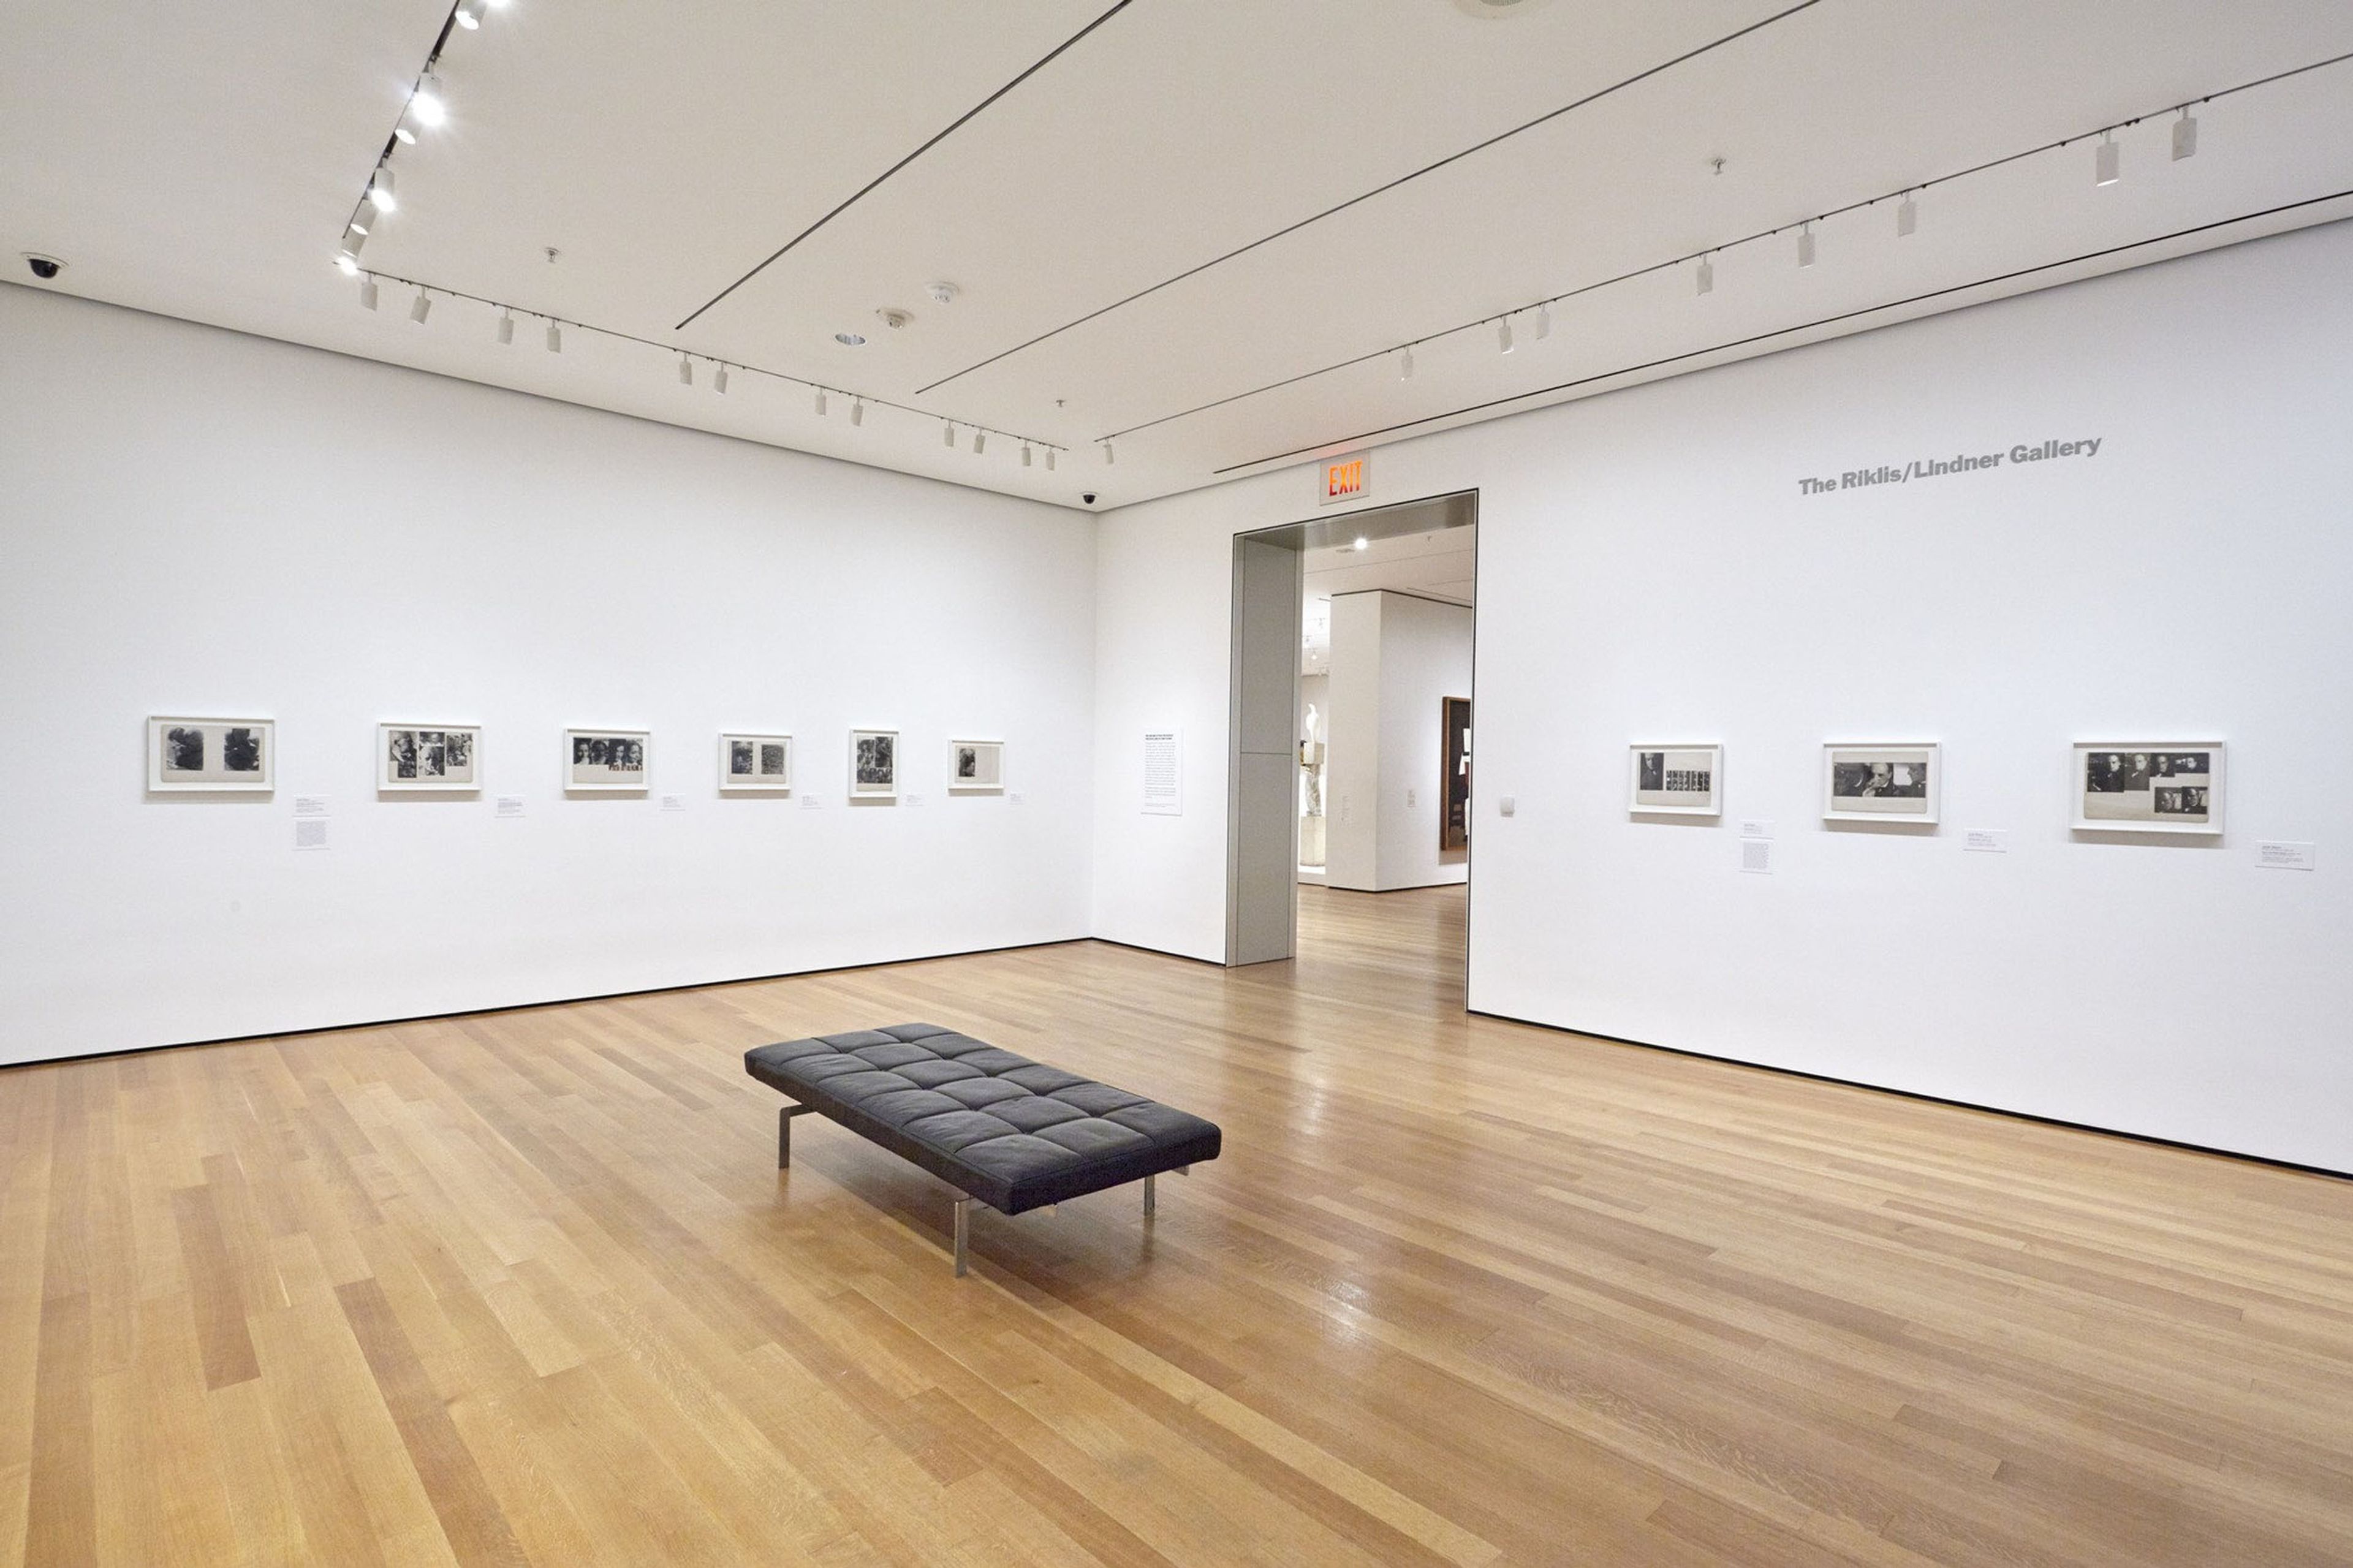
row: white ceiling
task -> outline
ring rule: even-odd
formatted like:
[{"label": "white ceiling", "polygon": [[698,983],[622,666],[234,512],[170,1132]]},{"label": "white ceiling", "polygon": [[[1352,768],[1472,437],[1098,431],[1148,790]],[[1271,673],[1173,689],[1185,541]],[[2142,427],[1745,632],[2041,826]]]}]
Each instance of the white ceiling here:
[{"label": "white ceiling", "polygon": [[[1995,0],[1943,7],[1864,0],[1563,0],[1483,20],[1450,0],[1028,0],[1018,6],[930,0],[764,6],[697,0],[633,7],[516,0],[450,39],[439,67],[453,118],[395,157],[402,204],[363,252],[369,268],[643,340],[568,330],[562,355],[544,353],[534,322],[499,347],[489,305],[443,297],[422,326],[392,284],[372,315],[330,263],[344,223],[449,13],[446,0],[239,2],[16,0],[0,10],[0,266],[28,287],[16,251],[65,258],[60,290],[674,423],[1055,501],[1121,504],[1341,450],[2353,213],[2353,61],[2304,68],[2353,51],[2353,5],[2325,0],[2229,7],[2187,0]],[[2287,72],[2202,106],[2197,157],[2171,163],[2163,117],[2121,131],[2125,179],[2095,190],[2090,144],[2047,144]],[[807,386],[737,374],[728,395],[676,382],[680,348],[902,405],[818,418]],[[1498,353],[1493,317],[1559,295],[1549,338]],[[1840,210],[1992,162],[1925,192],[1917,235],[1898,240],[1890,205]],[[997,430],[984,456],[942,445],[943,418]],[[1799,269],[1791,225],[1819,214],[1820,264]],[[1008,435],[1073,448],[1050,475]],[[1714,248],[1715,290],[1697,296],[1690,258]],[[1416,339],[1416,376],[1399,380],[1393,348]],[[923,292],[936,279],[963,290],[945,307]],[[1115,468],[1091,443],[1118,434]]]},{"label": "white ceiling", "polygon": [[1366,537],[1361,550],[1350,542],[1303,550],[1303,674],[1329,673],[1331,598],[1335,595],[1388,589],[1467,606],[1475,603],[1476,526],[1466,524],[1412,533]]}]

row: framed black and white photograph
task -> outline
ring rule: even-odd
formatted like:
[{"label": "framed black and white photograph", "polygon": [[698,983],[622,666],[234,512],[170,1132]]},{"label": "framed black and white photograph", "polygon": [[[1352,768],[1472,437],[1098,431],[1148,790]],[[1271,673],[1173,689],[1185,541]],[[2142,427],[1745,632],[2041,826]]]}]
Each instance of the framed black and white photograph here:
[{"label": "framed black and white photograph", "polygon": [[2211,836],[2221,833],[2224,745],[2221,742],[2082,742],[2073,747],[2074,830],[2090,832],[2120,832]]},{"label": "framed black and white photograph", "polygon": [[1715,816],[1722,815],[1723,757],[1720,744],[1685,745],[1635,745],[1630,748],[1629,808],[1630,814]]},{"label": "framed black and white photograph", "polygon": [[570,793],[644,792],[649,784],[650,738],[649,731],[597,729],[568,729],[564,733],[564,789]]},{"label": "framed black and white photograph", "polygon": [[792,738],[785,734],[725,733],[720,737],[720,789],[724,793],[788,793],[792,786]]},{"label": "framed black and white photograph", "polygon": [[949,790],[960,793],[1000,792],[1004,786],[1003,742],[985,740],[951,740]]},{"label": "framed black and white photograph", "polygon": [[375,736],[379,792],[472,792],[480,789],[480,729],[475,725],[380,723]]},{"label": "framed black and white photograph", "polygon": [[148,788],[151,792],[269,793],[274,789],[274,721],[267,719],[222,719],[150,717],[147,734]]},{"label": "framed black and white photograph", "polygon": [[899,736],[896,731],[853,729],[850,738],[850,795],[852,798],[894,799],[898,792]]},{"label": "framed black and white photograph", "polygon": [[1823,748],[1824,819],[1833,821],[1934,825],[1937,821],[1941,768],[1940,747],[1935,743],[1869,745],[1829,744]]}]

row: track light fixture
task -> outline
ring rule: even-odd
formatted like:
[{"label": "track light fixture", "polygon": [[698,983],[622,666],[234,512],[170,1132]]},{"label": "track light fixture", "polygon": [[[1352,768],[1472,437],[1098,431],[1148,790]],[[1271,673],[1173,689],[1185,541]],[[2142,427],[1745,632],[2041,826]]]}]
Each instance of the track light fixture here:
[{"label": "track light fixture", "polygon": [[496,341],[502,345],[511,345],[513,340],[514,322],[511,310],[502,308],[496,327]]},{"label": "track light fixture", "polygon": [[1906,192],[1898,205],[1896,212],[1896,233],[1899,237],[1912,237],[1917,230],[1918,214],[1916,202],[1913,194]]},{"label": "track light fixture", "polygon": [[358,267],[355,258],[346,249],[336,256],[335,266],[347,276],[357,276]]},{"label": "track light fixture", "polygon": [[821,386],[814,390],[814,410],[817,416],[823,417],[827,415],[828,402],[826,391]]},{"label": "track light fixture", "polygon": [[1498,321],[1498,345],[1500,353],[1508,355],[1514,352],[1514,342],[1511,328],[1510,318],[1506,315]]},{"label": "track light fixture", "polygon": [[2181,118],[2173,124],[2171,135],[2171,159],[2177,162],[2194,156],[2197,150],[2199,123],[2189,108],[2185,106],[2181,111]]},{"label": "track light fixture", "polygon": [[2120,147],[2113,139],[2113,132],[2104,132],[2095,153],[2095,186],[2103,187],[2120,183]]},{"label": "track light fixture", "polygon": [[1798,265],[1802,268],[1814,267],[1817,258],[1816,243],[1810,221],[1801,226],[1798,251]]},{"label": "track light fixture", "polygon": [[979,457],[985,450],[987,434],[985,430],[976,429],[973,446],[974,454]]},{"label": "track light fixture", "polygon": [[1401,349],[1398,365],[1398,376],[1401,381],[1411,380],[1415,373],[1415,363],[1412,345],[1409,343]]},{"label": "track light fixture", "polygon": [[1113,466],[1115,461],[1115,457],[1113,445],[1108,439],[1102,443],[1105,466]]},{"label": "track light fixture", "polygon": [[1055,448],[1048,447],[1046,455],[1046,468],[1050,473],[1055,471],[1057,464],[1057,453]]},{"label": "track light fixture", "polygon": [[1704,296],[1712,292],[1715,286],[1715,272],[1711,255],[1703,255],[1698,261],[1696,271],[1696,294]]},{"label": "track light fixture", "polygon": [[479,28],[485,7],[485,0],[461,0],[455,13],[455,18],[459,26],[470,31]]},{"label": "track light fixture", "polygon": [[692,361],[682,352],[679,356],[678,372],[678,379],[681,384],[691,387],[693,381]]},{"label": "track light fixture", "polygon": [[944,422],[943,431],[944,446],[950,449],[955,447],[955,431],[953,422]]},{"label": "track light fixture", "polygon": [[411,321],[421,324],[427,321],[431,307],[429,296],[424,289],[420,288],[413,303],[409,315]]},{"label": "track light fixture", "polygon": [[545,333],[545,343],[546,351],[551,353],[560,353],[562,350],[562,338],[560,323],[551,319],[548,322]]},{"label": "track light fixture", "polygon": [[378,284],[373,277],[363,278],[360,291],[360,300],[364,309],[374,312],[378,307]]},{"label": "track light fixture", "polygon": [[1536,341],[1541,342],[1548,339],[1552,329],[1552,323],[1548,302],[1539,304],[1535,330],[1534,335]]},{"label": "track light fixture", "polygon": [[379,212],[388,214],[397,209],[395,174],[389,165],[380,165],[375,172],[367,193],[367,201]]},{"label": "track light fixture", "polygon": [[417,122],[429,128],[437,128],[446,122],[448,112],[437,76],[429,72],[421,79],[410,100],[410,111]]},{"label": "track light fixture", "polygon": [[1020,453],[1020,460],[1022,468],[1027,468],[1032,466],[1032,450],[1030,445],[1026,441],[1021,445]]},{"label": "track light fixture", "polygon": [[713,372],[712,385],[715,394],[724,395],[728,390],[729,377],[728,366],[723,362],[716,364]]},{"label": "track light fixture", "polygon": [[393,132],[394,137],[403,145],[415,145],[417,139],[415,132],[410,127],[407,118],[404,113],[403,118],[396,123]]},{"label": "track light fixture", "polygon": [[864,413],[863,398],[854,398],[850,413],[850,422],[853,426],[862,426]]},{"label": "track light fixture", "polygon": [[364,202],[347,225],[350,231],[364,237],[370,232],[370,227],[374,220]]}]

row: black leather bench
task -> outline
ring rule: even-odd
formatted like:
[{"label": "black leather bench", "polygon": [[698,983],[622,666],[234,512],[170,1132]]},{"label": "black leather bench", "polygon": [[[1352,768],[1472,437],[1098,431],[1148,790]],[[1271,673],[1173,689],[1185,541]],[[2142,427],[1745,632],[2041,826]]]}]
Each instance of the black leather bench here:
[{"label": "black leather bench", "polygon": [[817,1111],[929,1171],[963,1192],[955,1208],[955,1269],[965,1274],[969,1205],[976,1198],[1009,1215],[1142,1179],[1146,1219],[1155,1212],[1155,1175],[1218,1157],[1222,1136],[1218,1125],[1133,1094],[1018,1056],[937,1026],[918,1023],[765,1045],[746,1052],[746,1071],[794,1100],[779,1111],[778,1166],[789,1164],[791,1119]]}]

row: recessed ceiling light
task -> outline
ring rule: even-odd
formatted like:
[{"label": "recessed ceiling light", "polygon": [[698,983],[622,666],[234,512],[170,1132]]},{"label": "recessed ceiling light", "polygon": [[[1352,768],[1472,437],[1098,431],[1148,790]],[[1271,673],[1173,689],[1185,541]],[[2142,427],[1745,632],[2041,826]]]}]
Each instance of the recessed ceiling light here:
[{"label": "recessed ceiling light", "polygon": [[1367,537],[1360,536],[1355,539],[1352,549],[1361,552],[1369,549],[1369,541]]},{"label": "recessed ceiling light", "polygon": [[851,347],[863,346],[868,340],[861,334],[851,331],[841,331],[834,334],[836,342]]}]

